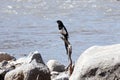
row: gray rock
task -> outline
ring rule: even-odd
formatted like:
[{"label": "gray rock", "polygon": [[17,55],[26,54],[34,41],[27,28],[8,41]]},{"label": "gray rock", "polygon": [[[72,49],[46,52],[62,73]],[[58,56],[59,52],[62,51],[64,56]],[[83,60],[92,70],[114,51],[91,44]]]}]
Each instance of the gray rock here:
[{"label": "gray rock", "polygon": [[33,52],[32,52],[26,57],[19,58],[19,59],[15,61],[16,62],[12,64],[24,64],[29,63],[33,60],[35,59],[38,63],[43,63],[44,65],[44,62],[39,52],[37,51]]},{"label": "gray rock", "polygon": [[33,57],[31,57],[31,61],[35,59],[37,63],[41,63],[44,64],[44,62],[40,54],[36,53],[34,55],[30,55]]},{"label": "gray rock", "polygon": [[8,72],[7,72],[5,76],[5,80],[51,80],[50,76],[50,72],[48,68],[44,63],[40,54],[41,53],[35,52],[33,53],[31,53],[28,57],[19,59],[20,60],[17,60],[15,64],[22,64],[18,66],[13,70]]},{"label": "gray rock", "polygon": [[120,80],[120,44],[116,44],[118,45],[102,46],[94,46],[90,48],[83,53],[82,53],[77,62],[75,65],[75,66],[72,76],[71,75],[70,80]]},{"label": "gray rock", "polygon": [[57,61],[55,60],[49,60],[47,63],[47,65],[50,70],[50,71],[54,71],[61,72],[65,71],[65,66]]}]

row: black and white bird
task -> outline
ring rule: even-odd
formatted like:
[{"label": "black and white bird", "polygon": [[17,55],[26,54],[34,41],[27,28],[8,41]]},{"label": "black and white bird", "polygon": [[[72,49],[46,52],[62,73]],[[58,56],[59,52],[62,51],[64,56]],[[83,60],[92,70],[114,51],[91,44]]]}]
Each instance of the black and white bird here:
[{"label": "black and white bird", "polygon": [[69,35],[66,28],[65,27],[62,21],[61,20],[57,20],[58,26],[58,27],[60,34],[62,34],[65,39],[68,40],[69,36]]},{"label": "black and white bird", "polygon": [[66,28],[65,27],[62,21],[61,20],[57,20],[58,26],[59,31],[62,36],[63,37],[60,37],[64,42],[66,50],[66,52],[68,56],[69,64],[67,68],[67,70],[70,69],[70,74],[72,74],[73,69],[72,64],[72,60],[71,56],[72,52],[72,46],[69,41],[69,39],[68,41],[69,35]]},{"label": "black and white bird", "polygon": [[[58,28],[61,35],[62,33],[63,40],[64,38],[67,42],[68,40],[68,36],[69,38],[68,32],[63,23],[61,20],[57,20],[58,26]],[[68,55],[68,44],[64,41],[66,52]]]}]

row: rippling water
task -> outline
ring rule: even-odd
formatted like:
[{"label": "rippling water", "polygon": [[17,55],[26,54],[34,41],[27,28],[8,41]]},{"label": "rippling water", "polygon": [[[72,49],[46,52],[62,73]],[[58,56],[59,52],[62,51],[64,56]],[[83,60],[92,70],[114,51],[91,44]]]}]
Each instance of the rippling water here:
[{"label": "rippling water", "polygon": [[18,58],[22,56],[24,55],[22,54],[27,54],[32,51],[38,50],[42,55],[44,60],[47,61],[50,59],[56,59],[63,63],[67,64],[67,59],[68,59],[66,55],[63,41],[60,38],[60,34],[59,36],[57,25],[55,21],[59,19],[63,21],[65,25],[68,30],[70,37],[70,41],[72,45],[73,49],[72,57],[74,61],[75,61],[84,50],[91,46],[96,45],[107,45],[120,43],[120,1],[114,0],[1,0],[0,3],[0,51],[3,52],[7,52],[17,57]]}]

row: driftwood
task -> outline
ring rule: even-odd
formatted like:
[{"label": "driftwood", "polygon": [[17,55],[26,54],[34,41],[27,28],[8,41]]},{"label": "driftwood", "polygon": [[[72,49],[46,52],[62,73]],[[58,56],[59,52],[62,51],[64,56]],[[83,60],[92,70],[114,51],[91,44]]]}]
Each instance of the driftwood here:
[{"label": "driftwood", "polygon": [[72,60],[71,56],[72,52],[72,46],[68,40],[69,35],[66,28],[65,27],[61,20],[57,20],[58,28],[60,32],[60,35],[61,33],[62,37],[60,37],[64,42],[67,55],[68,55],[69,64],[67,68],[67,70],[69,70],[71,76],[73,69],[72,64]]},{"label": "driftwood", "polygon": [[69,62],[69,66],[68,64],[67,70],[69,70],[70,74],[71,75],[73,71],[72,60],[71,56],[72,52],[72,46],[69,41],[64,38],[65,37],[59,37],[64,41],[65,45],[65,48],[67,43],[67,49],[66,47],[67,52],[66,50],[68,56]]}]

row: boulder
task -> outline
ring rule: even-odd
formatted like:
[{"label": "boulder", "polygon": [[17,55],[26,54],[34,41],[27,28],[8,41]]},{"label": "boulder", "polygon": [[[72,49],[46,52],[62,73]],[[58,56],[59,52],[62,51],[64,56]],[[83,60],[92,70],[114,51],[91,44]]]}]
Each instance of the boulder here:
[{"label": "boulder", "polygon": [[4,80],[4,77],[6,73],[16,68],[13,66],[7,66],[5,67],[1,67],[0,70],[0,80]]},{"label": "boulder", "polygon": [[50,71],[54,71],[61,72],[65,71],[65,66],[57,61],[58,60],[49,60],[47,63],[47,65]]},{"label": "boulder", "polygon": [[5,75],[5,80],[50,80],[50,74],[49,70],[44,64],[38,63],[37,64],[36,60],[33,60],[32,62],[28,64],[24,64],[19,67],[18,67],[15,69],[9,72]]},{"label": "boulder", "polygon": [[38,63],[43,63],[44,65],[44,62],[39,52],[37,51],[33,52],[32,52],[26,57],[24,57],[20,58],[14,62],[10,63],[13,64],[24,64],[29,63],[33,60],[35,59]]},{"label": "boulder", "polygon": [[[12,60],[9,61],[6,61],[6,60],[9,60],[7,57],[8,57],[8,54],[2,54],[3,57],[3,55],[6,56],[7,55],[7,57],[4,57],[4,59],[2,57],[3,61],[2,62],[0,62],[0,80],[4,80],[4,77],[6,73],[12,70],[15,68],[14,65],[10,65],[9,62],[11,62]],[[10,57],[10,56],[9,56]],[[6,58],[7,58],[7,59]]]},{"label": "boulder", "polygon": [[26,57],[20,59],[15,62],[17,63],[13,62],[17,65],[18,64],[22,64],[18,66],[15,68],[16,69],[10,71],[6,73],[5,78],[5,80],[51,80],[50,76],[50,72],[48,68],[44,63],[40,54],[41,53],[35,52],[33,53],[31,53],[28,57],[24,58]]},{"label": "boulder", "polygon": [[94,46],[88,49],[83,53],[81,55],[77,61],[75,65],[75,67],[73,73],[70,78],[70,80],[120,80],[120,44],[115,44],[117,45],[101,46]]},{"label": "boulder", "polygon": [[69,80],[69,77],[68,72],[62,72],[61,74],[60,72],[58,76],[57,74],[57,76],[52,78],[52,80]]},{"label": "boulder", "polygon": [[5,60],[7,61],[15,59],[16,58],[4,52],[0,52],[0,62],[1,62]]}]

